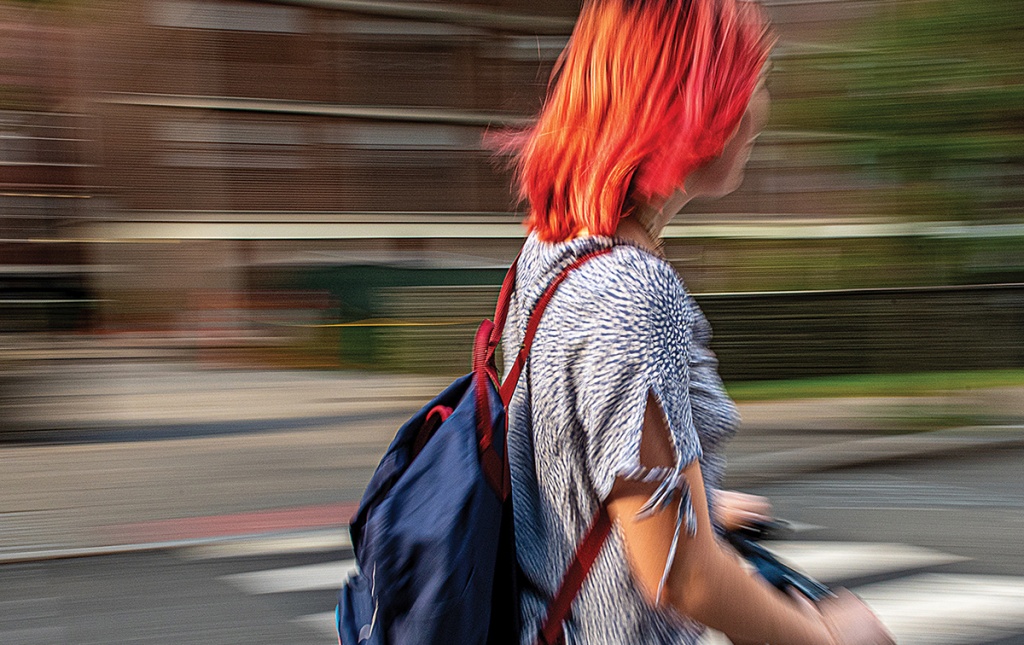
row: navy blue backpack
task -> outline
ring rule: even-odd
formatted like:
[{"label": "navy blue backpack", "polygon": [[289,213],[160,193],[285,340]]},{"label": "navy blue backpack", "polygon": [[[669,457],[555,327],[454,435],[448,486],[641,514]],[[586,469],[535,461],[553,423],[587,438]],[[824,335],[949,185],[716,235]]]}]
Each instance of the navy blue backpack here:
[{"label": "navy blue backpack", "polygon": [[[372,477],[349,528],[359,570],[342,587],[336,614],[341,645],[477,645],[519,645],[520,624],[510,474],[506,445],[506,409],[527,358],[532,340],[546,305],[565,276],[591,258],[609,252],[606,248],[583,256],[564,269],[548,287],[532,313],[522,346],[508,378],[502,384],[494,361],[515,283],[515,262],[503,282],[493,322],[484,320],[475,337],[472,372],[456,380],[401,427]],[[580,544],[537,634],[537,643],[552,645],[563,640],[562,622],[610,530],[611,522],[602,506]]]}]

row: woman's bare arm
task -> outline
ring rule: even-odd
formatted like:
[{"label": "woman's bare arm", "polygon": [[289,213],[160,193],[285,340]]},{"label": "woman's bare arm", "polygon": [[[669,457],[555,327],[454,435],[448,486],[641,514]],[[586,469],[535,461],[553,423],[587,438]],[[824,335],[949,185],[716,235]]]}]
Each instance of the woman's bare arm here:
[{"label": "woman's bare arm", "polygon": [[[738,559],[719,544],[711,529],[699,467],[695,461],[685,471],[690,481],[692,499],[698,527],[696,537],[681,535],[674,563],[660,601],[685,615],[743,642],[769,642],[781,645],[828,645],[832,640],[823,622],[805,614],[790,600],[746,571]],[[631,567],[640,585],[652,603],[664,569],[675,527],[675,518],[672,512],[662,512],[642,521],[635,518],[637,512],[655,490],[653,486],[619,481],[609,499],[609,513],[621,526]]]},{"label": "woman's bare arm", "polygon": [[[660,602],[701,623],[725,633],[736,642],[782,645],[821,645],[839,642],[821,614],[811,608],[801,606],[746,570],[735,554],[719,542],[712,529],[699,463],[693,461],[684,471],[689,482],[697,526],[696,536],[681,535],[676,555]],[[635,519],[637,512],[653,493],[656,485],[618,480],[608,500],[609,514],[621,527],[631,568],[640,586],[654,603],[675,530],[676,515],[668,510],[642,520]],[[640,462],[651,467],[671,465],[675,458],[664,419],[656,401],[649,397]],[[888,642],[855,640],[849,642]]]}]

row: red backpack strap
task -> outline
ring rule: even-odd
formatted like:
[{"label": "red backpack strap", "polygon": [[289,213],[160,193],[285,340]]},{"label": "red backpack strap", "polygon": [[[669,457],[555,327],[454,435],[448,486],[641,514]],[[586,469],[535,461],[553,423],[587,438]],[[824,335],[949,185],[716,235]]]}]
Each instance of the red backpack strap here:
[{"label": "red backpack strap", "polygon": [[518,260],[518,256],[506,274],[499,295],[493,322],[485,319],[478,329],[474,343],[473,370],[476,375],[474,393],[476,403],[477,427],[481,468],[492,489],[504,501],[511,493],[511,481],[506,444],[504,456],[499,455],[494,445],[489,383],[493,383],[495,388],[500,388],[500,377],[495,362],[496,348],[500,342],[514,290]]},{"label": "red backpack strap", "polygon": [[564,642],[563,623],[569,613],[571,606],[590,570],[597,558],[610,532],[612,525],[606,506],[602,503],[597,511],[590,527],[580,543],[556,593],[548,607],[548,611],[539,629],[537,641],[538,645],[554,645]]},{"label": "red backpack strap", "polygon": [[[508,375],[500,387],[500,393],[503,403],[508,406],[528,357],[533,340],[545,310],[557,289],[570,273],[593,258],[610,253],[612,248],[604,248],[582,255],[565,268],[552,282],[547,288],[535,306],[528,323],[518,354]],[[500,300],[496,316],[494,333],[500,339],[501,333],[509,305],[507,301],[503,305]],[[506,298],[511,299],[511,288]],[[500,326],[498,321],[499,311],[501,315]]]},{"label": "red backpack strap", "polygon": [[[564,640],[563,622],[569,613],[571,606],[598,556],[611,530],[611,520],[605,506],[601,504],[586,534],[579,545],[575,554],[550,605],[546,616],[538,634],[538,645],[556,645]],[[584,254],[565,267],[546,289],[531,314],[519,351],[506,379],[500,384],[499,391],[503,404],[507,407],[516,388],[544,312],[557,289],[570,273],[593,258],[610,253],[612,248],[604,248]],[[494,353],[501,339],[515,285],[518,257],[508,271],[502,286],[485,355],[483,359],[490,365],[494,365]],[[506,447],[505,456],[505,477],[507,482],[509,472]]]},{"label": "red backpack strap", "polygon": [[489,353],[487,357],[493,360],[496,349],[501,340],[511,302],[511,298],[514,291],[519,257],[518,255],[510,267],[504,279],[499,295],[493,319],[494,327],[489,338],[488,347]]},{"label": "red backpack strap", "polygon": [[612,252],[610,247],[583,254],[562,270],[548,286],[531,314],[521,347],[509,376],[502,384],[495,364],[495,353],[502,336],[515,286],[518,258],[513,262],[504,279],[495,310],[494,323],[485,320],[478,329],[474,345],[473,370],[477,375],[475,382],[475,390],[479,447],[483,471],[491,486],[501,499],[505,500],[511,491],[510,470],[507,458],[499,456],[493,444],[494,439],[487,382],[492,381],[498,389],[504,406],[508,405],[528,356],[532,342],[545,309],[557,289],[570,273],[595,257]]}]

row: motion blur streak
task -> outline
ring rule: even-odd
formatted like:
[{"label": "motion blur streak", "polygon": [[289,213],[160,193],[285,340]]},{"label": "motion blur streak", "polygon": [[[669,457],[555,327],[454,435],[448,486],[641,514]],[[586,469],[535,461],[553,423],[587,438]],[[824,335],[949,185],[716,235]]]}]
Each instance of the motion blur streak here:
[{"label": "motion blur streak", "polygon": [[[456,373],[464,373],[475,321],[491,313],[501,276],[521,244],[523,205],[513,202],[509,171],[480,143],[487,130],[527,123],[540,107],[549,74],[573,26],[577,0],[486,0],[470,3],[325,0],[0,0],[0,564],[0,643],[70,642],[306,643],[322,628],[334,596],[322,588],[249,597],[233,575],[347,562],[343,525],[398,423]],[[995,589],[1019,594],[1021,507],[1020,465],[1024,391],[1024,69],[1024,0],[773,0],[764,2],[781,40],[769,63],[773,119],[757,143],[743,187],[725,199],[695,205],[667,229],[666,252],[712,322],[721,372],[741,407],[745,425],[731,455],[733,478],[775,498],[777,512],[813,526],[828,560],[859,542],[858,552],[932,550],[931,569],[909,578],[874,577],[868,590],[901,627],[900,642],[972,642],[1024,632],[1024,616],[998,603],[955,628],[925,612],[915,589],[939,585],[960,605],[985,604]],[[216,538],[216,558],[182,557]],[[64,560],[98,551],[123,554]]]}]

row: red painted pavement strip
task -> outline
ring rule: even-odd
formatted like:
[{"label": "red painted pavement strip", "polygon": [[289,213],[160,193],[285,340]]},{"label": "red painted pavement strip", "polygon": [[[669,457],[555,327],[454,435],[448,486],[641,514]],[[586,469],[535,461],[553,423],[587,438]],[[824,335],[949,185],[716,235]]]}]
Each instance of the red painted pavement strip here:
[{"label": "red painted pavement strip", "polygon": [[307,530],[334,527],[343,530],[358,507],[358,503],[334,503],[222,515],[191,517],[135,523],[110,527],[106,529],[110,537],[120,543],[143,543],[226,537]]}]

